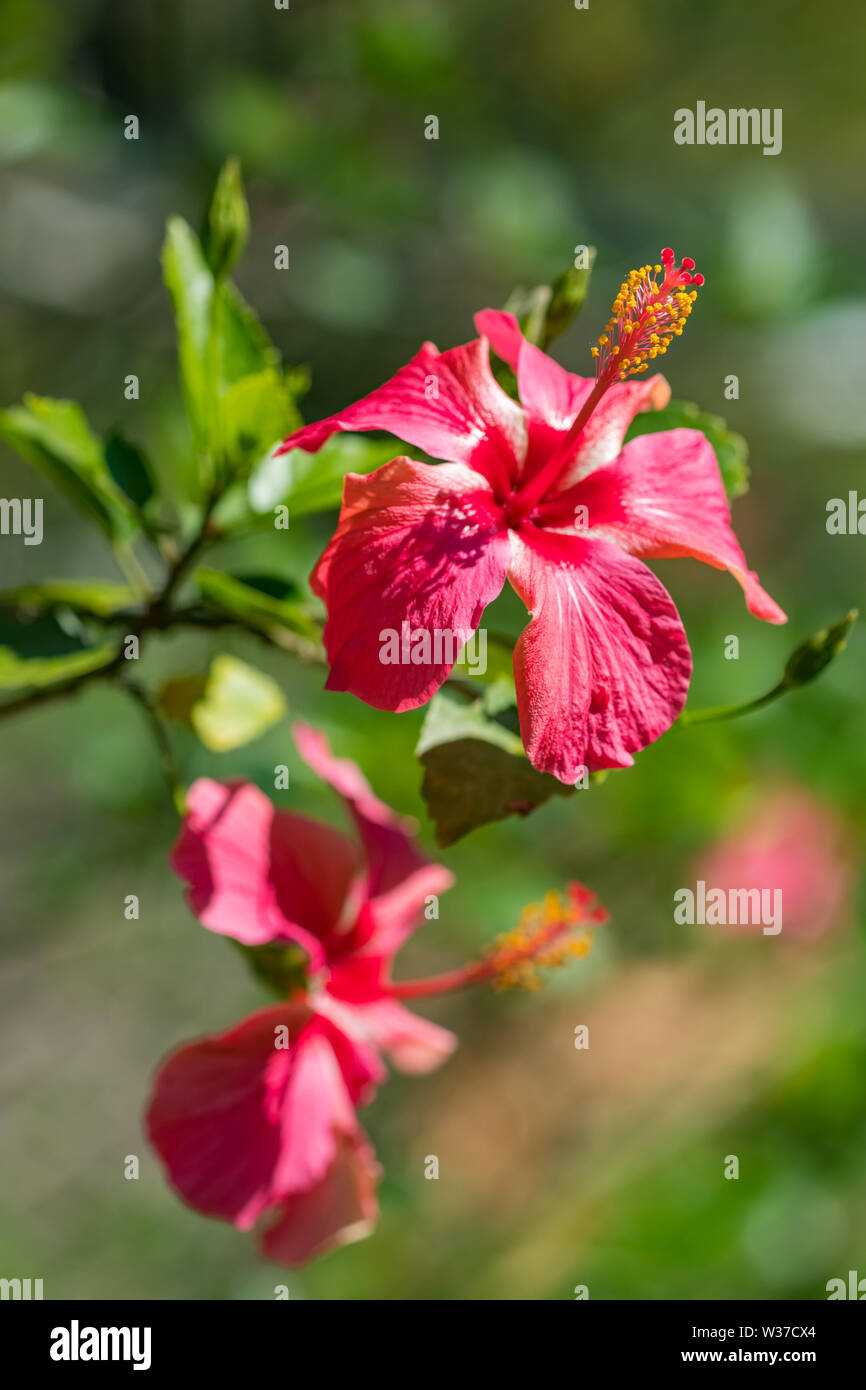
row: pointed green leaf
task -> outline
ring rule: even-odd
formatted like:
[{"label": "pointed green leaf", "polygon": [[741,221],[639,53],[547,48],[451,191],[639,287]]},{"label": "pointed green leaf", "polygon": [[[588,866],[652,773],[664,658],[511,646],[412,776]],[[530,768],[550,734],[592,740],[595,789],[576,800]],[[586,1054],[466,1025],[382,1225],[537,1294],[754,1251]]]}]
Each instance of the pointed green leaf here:
[{"label": "pointed green leaf", "polygon": [[68,609],[79,615],[104,619],[135,604],[137,596],[129,586],[92,581],[57,580],[19,587],[0,592],[0,609],[19,610],[31,615],[63,609]]},{"label": "pointed green leaf", "polygon": [[136,531],[138,523],[131,504],[112,478],[101,441],[92,431],[82,410],[75,402],[41,397],[28,393],[23,403],[0,412],[0,435],[28,461],[61,490],[85,513],[96,522],[113,542],[127,539]]},{"label": "pointed green leaf", "polygon": [[207,261],[215,278],[221,279],[230,272],[243,253],[249,234],[249,212],[244,192],[239,160],[232,156],[224,164],[218,176],[208,216],[208,223],[205,241]]},{"label": "pointed green leaf", "polygon": [[297,596],[297,590],[288,583],[271,582],[270,589],[261,587],[267,580],[235,577],[213,569],[201,568],[195,572],[195,579],[203,599],[211,606],[234,617],[248,626],[271,635],[275,629],[284,628],[311,641],[318,642],[321,637],[321,630]]}]

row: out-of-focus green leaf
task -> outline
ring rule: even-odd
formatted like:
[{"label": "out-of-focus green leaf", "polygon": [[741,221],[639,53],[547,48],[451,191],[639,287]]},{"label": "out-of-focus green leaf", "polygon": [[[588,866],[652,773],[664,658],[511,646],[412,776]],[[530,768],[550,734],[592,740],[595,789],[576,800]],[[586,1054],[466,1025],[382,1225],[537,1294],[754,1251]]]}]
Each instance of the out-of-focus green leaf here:
[{"label": "out-of-focus green leaf", "polygon": [[199,241],[192,229],[182,217],[169,218],[162,253],[163,277],[174,307],[181,381],[188,414],[197,440],[205,440],[207,427],[206,370],[214,282]]},{"label": "out-of-focus green leaf", "polygon": [[567,266],[549,285],[541,285],[529,290],[519,287],[513,291],[504,308],[516,316],[524,335],[529,341],[546,350],[554,339],[566,331],[580,312],[587,295],[596,252],[594,247],[587,247],[588,267]]},{"label": "out-of-focus green leaf", "polygon": [[110,435],[105,444],[104,455],[111,478],[137,509],[143,508],[154,495],[154,486],[149,465],[142,451],[116,431]]},{"label": "out-of-focus green leaf", "polygon": [[553,795],[570,796],[574,789],[533,768],[525,755],[516,722],[512,687],[501,681],[487,690],[483,699],[467,704],[443,691],[435,696],[428,709],[415,754],[425,769],[421,791],[441,846],[448,846],[480,826],[514,815],[525,816]]},{"label": "out-of-focus green leaf", "polygon": [[271,635],[275,629],[284,628],[311,641],[318,642],[321,636],[320,629],[298,596],[297,587],[288,582],[254,576],[236,577],[210,568],[199,568],[194,575],[202,597],[209,605],[236,618],[247,625]]},{"label": "out-of-focus green leaf", "polygon": [[317,454],[309,454],[296,448],[284,454],[266,456],[252,472],[249,489],[250,503],[254,511],[265,514],[279,504],[288,505],[291,517],[340,508],[344,476],[351,472],[368,474],[401,453],[401,446],[392,440],[376,441],[361,435],[341,434],[333,436]]},{"label": "out-of-focus green leaf", "polygon": [[53,613],[41,614],[29,621],[20,621],[15,612],[0,608],[0,689],[43,687],[58,683],[108,664],[116,655],[116,648],[106,645],[97,647],[90,645],[74,620],[65,627]]},{"label": "out-of-focus green leaf", "polygon": [[278,370],[272,368],[242,378],[227,390],[222,403],[226,458],[237,472],[247,471],[274,448],[285,437],[300,425],[301,419],[288,386]]},{"label": "out-of-focus green leaf", "polygon": [[245,377],[278,371],[280,356],[257,317],[230,280],[216,283],[197,236],[181,217],[169,219],[162,256],[164,278],[174,306],[181,377],[186,407],[198,447],[218,454],[223,446],[223,399],[228,391]]},{"label": "out-of-focus green leaf", "polygon": [[0,592],[0,609],[21,610],[31,615],[65,608],[84,616],[108,619],[115,613],[132,606],[138,597],[129,586],[93,581],[56,580],[20,587]]},{"label": "out-of-focus green leaf", "polygon": [[127,540],[137,530],[138,522],[130,502],[112,478],[101,441],[92,431],[82,410],[75,402],[41,397],[28,393],[21,404],[0,411],[0,435],[26,459],[60,489],[114,541]]},{"label": "out-of-focus green leaf", "polygon": [[626,441],[642,434],[683,427],[698,430],[704,433],[715,452],[725,490],[729,499],[733,500],[747,492],[749,484],[748,447],[744,436],[729,430],[722,417],[702,412],[696,404],[672,401],[664,410],[640,412],[634,419],[626,435]]},{"label": "out-of-focus green leaf", "polygon": [[228,751],[243,746],[261,735],[285,715],[287,708],[281,689],[272,678],[234,657],[224,654],[214,658],[203,695],[191,706],[191,723],[203,744],[214,752]]},{"label": "out-of-focus green leaf", "polygon": [[224,164],[217,179],[209,211],[205,244],[206,256],[210,269],[217,280],[229,273],[242,254],[249,235],[249,212],[244,192],[239,160],[232,156]]}]

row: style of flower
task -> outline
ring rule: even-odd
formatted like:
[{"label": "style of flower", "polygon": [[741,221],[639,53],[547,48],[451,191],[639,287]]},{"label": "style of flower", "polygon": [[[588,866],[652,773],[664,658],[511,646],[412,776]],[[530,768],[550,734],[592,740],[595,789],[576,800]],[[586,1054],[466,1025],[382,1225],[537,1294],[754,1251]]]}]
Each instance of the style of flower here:
[{"label": "style of flower", "polygon": [[[734,533],[714,452],[703,433],[689,428],[650,433],[622,443],[636,412],[666,405],[671,391],[661,375],[633,381],[681,335],[702,280],[688,257],[679,266],[668,248],[657,265],[631,271],[616,297],[609,322],[595,349],[595,380],[572,375],[524,338],[513,315],[488,309],[475,316],[480,338],[442,353],[429,341],[391,380],[342,412],[292,433],[280,448],[316,451],[334,432],[384,429],[443,462],[430,464],[399,456],[367,476],[347,474],[338,528],[310,578],[328,613],[324,639],[330,665],[327,689],[349,691],[375,707],[400,712],[424,704],[444,682],[453,664],[439,648],[429,663],[384,663],[380,658],[383,631],[472,633],[508,578],[532,616],[513,653],[522,740],[535,767],[573,785],[587,770],[631,766],[634,754],[666,732],[685,702],[692,666],[688,642],[672,598],[642,560],[687,555],[734,574],[754,615],[776,624],[786,617],[749,570]],[[516,372],[519,402],[508,396],[491,373],[489,346]]]},{"label": "style of flower", "polygon": [[452,1033],[412,1013],[401,1001],[431,996],[479,983],[536,988],[538,967],[554,966],[590,950],[589,928],[606,919],[590,893],[578,883],[524,910],[516,930],[501,936],[480,960],[436,977],[398,982],[391,980],[392,961],[429,901],[453,883],[449,871],[424,859],[413,842],[414,827],[378,800],[355,764],[333,756],[322,733],[300,724],[293,730],[300,754],[316,773],[339,792],[356,824],[357,840],[328,825],[276,808],[256,786],[200,780],[189,789],[186,817],[171,862],[187,885],[190,906],[204,927],[242,944],[255,968],[286,996],[220,1033],[183,1045],[157,1071],[146,1117],[147,1132],[176,1190],[193,1208],[246,1230],[271,1217],[259,1241],[265,1256],[292,1267],[369,1233],[376,1221],[379,1166],[356,1114],[384,1079],[383,1053],[406,1073],[427,1073],[448,1057],[457,1042]]}]

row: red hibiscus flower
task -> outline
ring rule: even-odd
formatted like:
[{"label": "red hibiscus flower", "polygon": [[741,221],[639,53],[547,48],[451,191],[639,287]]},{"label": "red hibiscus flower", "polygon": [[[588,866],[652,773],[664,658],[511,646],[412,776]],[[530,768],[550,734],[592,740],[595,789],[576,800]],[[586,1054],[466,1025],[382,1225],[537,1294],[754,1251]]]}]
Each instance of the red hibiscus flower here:
[{"label": "red hibiscus flower", "polygon": [[[328,689],[347,690],[375,707],[401,712],[427,702],[447,677],[454,661],[454,643],[432,644],[423,662],[382,660],[384,634],[406,631],[467,636],[477,628],[484,610],[509,580],[532,616],[513,653],[522,738],[534,766],[572,784],[587,770],[629,766],[635,753],[667,731],[685,703],[692,657],[677,610],[661,583],[642,560],[687,555],[734,573],[752,614],[774,623],[786,618],[749,570],[733,531],[714,452],[703,434],[687,428],[649,434],[622,445],[635,413],[667,403],[670,389],[662,376],[631,382],[680,335],[702,277],[666,249],[658,266],[633,271],[624,282],[597,348],[595,380],[572,375],[523,338],[513,315],[487,310],[475,317],[481,338],[441,353],[429,342],[390,381],[338,414],[294,432],[281,447],[316,451],[335,431],[384,429],[444,462],[430,465],[399,457],[367,476],[347,474],[338,528],[312,575],[312,586],[327,606]],[[491,375],[489,345],[516,371],[520,403],[511,399]]]}]

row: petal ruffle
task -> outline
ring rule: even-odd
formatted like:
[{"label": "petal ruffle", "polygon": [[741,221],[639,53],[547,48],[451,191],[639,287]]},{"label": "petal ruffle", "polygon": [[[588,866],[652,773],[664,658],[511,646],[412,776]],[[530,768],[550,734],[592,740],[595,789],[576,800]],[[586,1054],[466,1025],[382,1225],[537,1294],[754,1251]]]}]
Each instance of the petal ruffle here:
[{"label": "petal ruffle", "polygon": [[315,591],[326,602],[328,617],[324,638],[331,668],[326,689],[349,691],[372,706],[398,712],[426,703],[447,677],[462,646],[477,627],[485,606],[500,593],[507,571],[509,546],[503,518],[485,481],[460,464],[425,465],[399,457],[368,476],[347,474],[339,526],[310,579]]},{"label": "petal ruffle", "polygon": [[245,783],[223,784],[199,778],[189,790],[183,827],[171,857],[172,867],[189,885],[190,908],[205,927],[252,946],[280,939],[296,941],[310,955],[313,969],[324,964],[322,944],[339,923],[351,885],[364,865],[359,846],[334,828],[278,809],[255,785]]},{"label": "petal ruffle", "polygon": [[269,1259],[293,1268],[336,1248],[363,1238],[374,1229],[378,1216],[376,1187],[381,1171],[365,1135],[360,1130],[354,1134],[337,1136],[333,1161],[319,1182],[313,1187],[290,1197],[282,1204],[280,1217],[261,1235],[261,1252]]},{"label": "petal ruffle", "polygon": [[314,453],[337,431],[384,430],[427,452],[432,457],[470,466],[495,486],[503,488],[515,474],[526,452],[526,426],[522,409],[501,388],[491,373],[487,341],[482,338],[440,353],[433,343],[425,343],[415,357],[387,382],[356,403],[326,419],[305,426],[285,439],[279,453],[296,447]]},{"label": "petal ruffle", "polygon": [[512,538],[512,566],[508,577],[533,616],[515,648],[514,663],[522,737],[533,766],[573,785],[584,767],[591,770],[632,765],[633,755],[669,729],[685,703],[692,666],[687,640],[674,604],[660,582],[644,565],[612,544],[526,527]]},{"label": "petal ruffle", "polygon": [[772,623],[786,622],[786,615],[761,586],[755,573],[751,572],[731,526],[730,512],[713,448],[700,430],[677,429],[640,436],[630,442],[615,461],[596,471],[568,495],[569,508],[579,504],[587,507],[589,531],[615,541],[630,553],[644,557],[693,557],[719,569],[728,569],[742,586],[750,613]]}]

